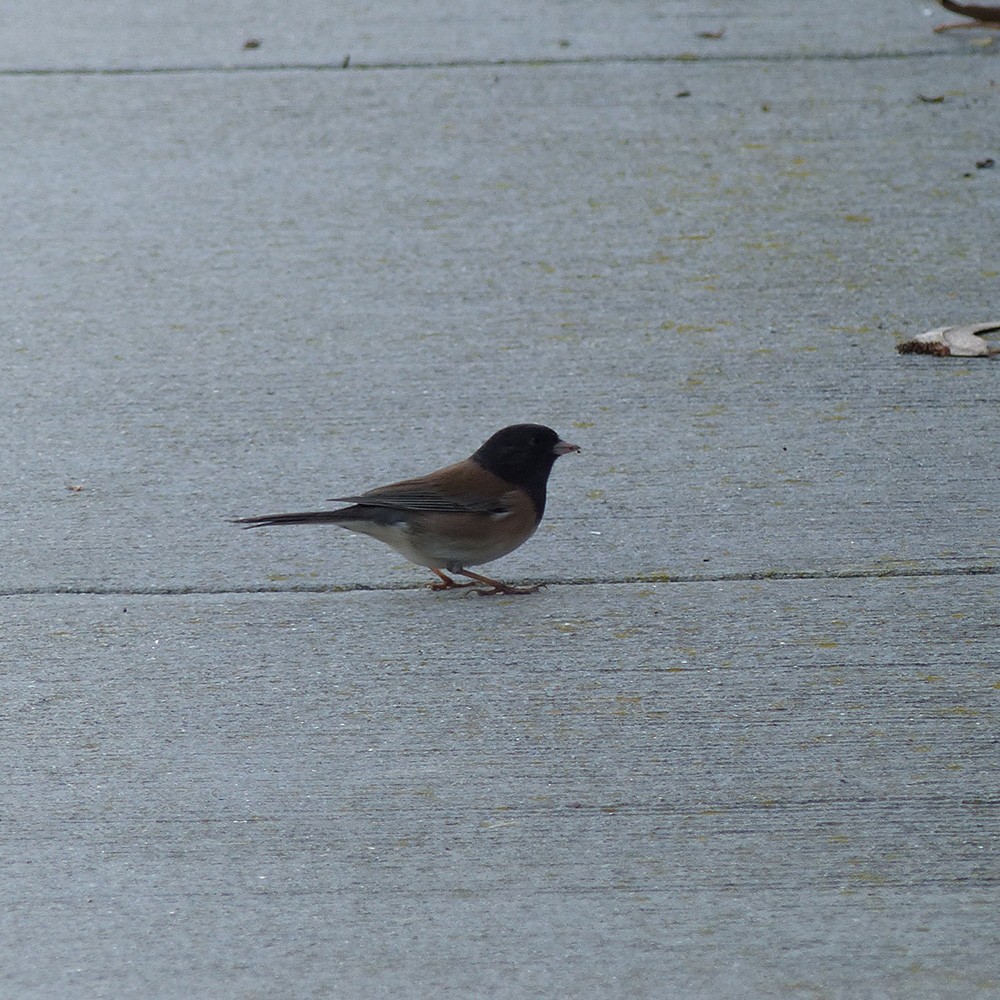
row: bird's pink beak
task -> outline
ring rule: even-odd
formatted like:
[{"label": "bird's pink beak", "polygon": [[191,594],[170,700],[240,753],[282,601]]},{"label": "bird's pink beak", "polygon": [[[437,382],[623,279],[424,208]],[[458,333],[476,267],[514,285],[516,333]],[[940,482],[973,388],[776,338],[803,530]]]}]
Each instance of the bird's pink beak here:
[{"label": "bird's pink beak", "polygon": [[556,456],[560,456],[571,453],[579,453],[581,450],[578,445],[572,444],[563,440],[559,440],[553,447],[553,452]]}]

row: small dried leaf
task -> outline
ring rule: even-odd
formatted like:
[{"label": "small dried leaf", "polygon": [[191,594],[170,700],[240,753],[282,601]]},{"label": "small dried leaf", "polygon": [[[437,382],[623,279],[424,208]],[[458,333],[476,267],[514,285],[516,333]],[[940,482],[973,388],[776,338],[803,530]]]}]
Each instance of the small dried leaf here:
[{"label": "small dried leaf", "polygon": [[983,334],[1000,330],[1000,321],[958,326],[936,328],[921,334],[907,342],[897,345],[897,351],[902,354],[918,353],[944,357],[951,356],[971,357],[975,356],[986,357],[1000,353],[1000,348],[992,347],[982,338]]}]

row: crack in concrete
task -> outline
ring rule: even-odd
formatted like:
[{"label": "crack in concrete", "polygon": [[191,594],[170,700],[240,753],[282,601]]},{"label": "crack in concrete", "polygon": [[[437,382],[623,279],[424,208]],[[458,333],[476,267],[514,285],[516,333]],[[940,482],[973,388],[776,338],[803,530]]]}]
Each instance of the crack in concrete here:
[{"label": "crack in concrete", "polygon": [[[997,575],[1000,570],[992,564],[971,565],[923,569],[916,567],[854,568],[814,570],[768,570],[715,574],[682,574],[652,573],[618,577],[579,577],[548,581],[547,587],[604,586],[622,586],[652,584],[699,584],[841,580],[877,580],[926,579]],[[64,596],[227,596],[281,594],[345,594],[371,592],[401,592],[426,590],[430,584],[418,583],[344,584],[293,584],[282,586],[240,586],[234,587],[188,586],[135,588],[59,585],[41,587],[0,589],[0,597]]]},{"label": "crack in concrete", "polygon": [[[914,58],[922,59],[957,55],[953,50],[923,49],[910,51],[746,54],[721,55],[686,52],[671,54],[616,54],[555,57],[514,57],[387,61],[350,61],[346,66],[343,59],[331,62],[286,62],[247,64],[206,64],[117,67],[98,67],[0,68],[0,77],[97,76],[137,76],[260,73],[313,72],[417,71],[451,69],[493,69],[509,67],[538,68],[616,64],[709,64],[821,62],[899,61]],[[990,54],[985,50],[963,51],[960,55],[985,57]]]}]

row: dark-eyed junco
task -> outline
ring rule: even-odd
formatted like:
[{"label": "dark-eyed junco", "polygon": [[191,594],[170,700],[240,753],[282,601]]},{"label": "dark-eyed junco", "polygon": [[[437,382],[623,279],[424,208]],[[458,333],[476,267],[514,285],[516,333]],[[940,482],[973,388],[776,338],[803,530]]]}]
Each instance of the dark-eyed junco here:
[{"label": "dark-eyed junco", "polygon": [[[533,424],[518,424],[499,430],[467,459],[424,476],[372,489],[360,495],[331,499],[354,505],[336,510],[245,517],[234,522],[249,527],[295,524],[332,524],[377,538],[417,565],[428,567],[440,578],[431,588],[439,590],[483,584],[490,589],[476,591],[482,595],[532,593],[543,585],[516,587],[469,571],[468,567],[490,562],[515,550],[535,532],[542,518],[546,501],[546,486],[553,464],[560,455],[580,451],[579,447],[562,440],[551,428]],[[458,583],[443,571],[469,578],[469,583]]]}]

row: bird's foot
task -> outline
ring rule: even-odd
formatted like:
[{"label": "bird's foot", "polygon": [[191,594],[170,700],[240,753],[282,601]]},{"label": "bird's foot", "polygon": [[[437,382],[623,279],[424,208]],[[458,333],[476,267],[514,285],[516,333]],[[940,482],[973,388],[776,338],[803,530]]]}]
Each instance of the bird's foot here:
[{"label": "bird's foot", "polygon": [[489,589],[478,589],[473,592],[483,596],[508,595],[519,595],[536,593],[547,585],[543,583],[521,587],[509,585],[498,582],[496,586],[493,586]]}]

